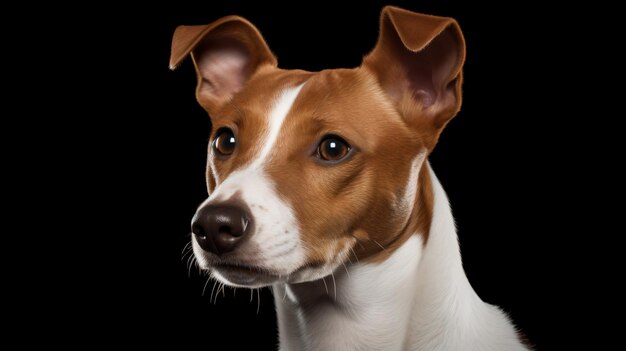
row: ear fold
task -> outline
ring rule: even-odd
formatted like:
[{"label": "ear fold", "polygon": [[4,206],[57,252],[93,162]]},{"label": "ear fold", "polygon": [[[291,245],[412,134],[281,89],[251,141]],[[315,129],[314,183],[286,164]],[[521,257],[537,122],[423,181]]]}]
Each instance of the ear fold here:
[{"label": "ear fold", "polygon": [[263,65],[277,66],[276,60],[259,32],[249,21],[237,16],[229,16],[220,19],[208,25],[194,26],[179,26],[174,33],[170,61],[170,69],[174,69],[190,52],[198,75],[198,84],[196,93],[199,103],[210,113],[214,112],[224,103],[231,99],[233,95],[240,91],[251,76]]},{"label": "ear fold", "polygon": [[465,43],[460,29],[455,19],[420,14],[394,7],[386,6],[381,13],[379,39],[373,51],[364,58],[363,66],[374,73],[384,91],[411,125],[415,125],[425,132],[424,136],[430,148],[434,146],[442,129],[460,109],[461,95],[462,68],[465,56]]}]

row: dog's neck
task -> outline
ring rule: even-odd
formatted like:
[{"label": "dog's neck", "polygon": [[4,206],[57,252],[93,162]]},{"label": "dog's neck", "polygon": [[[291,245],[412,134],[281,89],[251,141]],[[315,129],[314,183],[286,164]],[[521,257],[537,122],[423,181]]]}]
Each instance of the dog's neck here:
[{"label": "dog's neck", "polygon": [[[279,324],[281,350],[344,350],[367,349],[396,350],[423,350],[522,349],[510,324],[499,310],[482,302],[470,285],[463,270],[453,217],[445,193],[435,175],[431,171],[432,187],[434,194],[434,209],[427,244],[422,246],[422,237],[417,233],[410,238],[386,260],[378,264],[356,263],[338,269],[333,275],[317,281],[297,284],[276,284],[274,288]],[[502,330],[498,330],[498,325],[503,325]]]}]

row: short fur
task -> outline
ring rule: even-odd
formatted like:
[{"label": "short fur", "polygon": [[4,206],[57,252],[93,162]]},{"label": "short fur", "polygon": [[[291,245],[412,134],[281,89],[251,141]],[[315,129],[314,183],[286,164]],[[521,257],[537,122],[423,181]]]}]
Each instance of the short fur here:
[{"label": "short fur", "polygon": [[[481,301],[469,284],[462,267],[452,214],[445,193],[426,160],[445,126],[461,107],[462,68],[465,56],[465,42],[455,19],[418,14],[390,6],[382,9],[379,41],[360,67],[312,72],[278,69],[277,62],[258,30],[249,22],[237,16],[228,16],[205,26],[180,26],[174,34],[170,67],[176,66],[190,53],[198,74],[197,99],[211,116],[213,141],[219,129],[230,128],[238,140],[234,153],[225,159],[209,149],[207,180],[210,196],[202,206],[226,203],[243,203],[254,219],[254,230],[235,251],[220,256],[203,250],[194,239],[192,243],[199,264],[222,283],[243,287],[273,286],[279,322],[280,350],[525,350],[508,318],[498,309]],[[320,161],[315,151],[322,138],[329,134],[342,136],[353,149],[344,161],[332,164]]]}]

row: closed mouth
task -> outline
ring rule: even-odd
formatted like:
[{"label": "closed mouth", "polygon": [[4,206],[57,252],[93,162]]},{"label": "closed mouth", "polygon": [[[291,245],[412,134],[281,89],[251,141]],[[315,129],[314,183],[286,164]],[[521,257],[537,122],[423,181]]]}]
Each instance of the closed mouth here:
[{"label": "closed mouth", "polygon": [[268,285],[276,281],[280,276],[258,267],[242,265],[238,265],[226,263],[216,263],[211,265],[211,269],[231,282],[236,285],[245,286],[249,286]]}]

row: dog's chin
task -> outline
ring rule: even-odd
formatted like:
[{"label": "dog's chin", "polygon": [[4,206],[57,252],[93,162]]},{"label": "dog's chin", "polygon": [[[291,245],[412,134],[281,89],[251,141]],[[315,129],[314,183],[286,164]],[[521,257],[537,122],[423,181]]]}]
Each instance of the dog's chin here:
[{"label": "dog's chin", "polygon": [[296,269],[278,271],[266,265],[259,262],[251,262],[248,258],[247,262],[233,257],[229,258],[221,258],[207,252],[194,245],[194,252],[200,269],[210,272],[211,276],[221,283],[228,286],[244,288],[258,288],[270,286],[277,283],[284,283],[288,284],[314,281],[330,275],[342,265],[346,266],[342,259],[346,256],[344,252],[334,256],[334,259],[330,262],[307,262],[301,263]]},{"label": "dog's chin", "polygon": [[215,279],[227,285],[235,287],[253,288],[257,288],[269,286],[281,280],[279,276],[268,271],[255,267],[227,264],[213,264],[209,269]]},{"label": "dog's chin", "polygon": [[210,271],[213,277],[220,282],[228,286],[244,288],[258,288],[270,286],[276,283],[300,283],[317,280],[330,275],[334,270],[331,265],[321,266],[313,266],[307,265],[300,268],[289,274],[278,274],[262,268],[253,266],[238,265],[227,263],[213,263],[204,269]]}]

